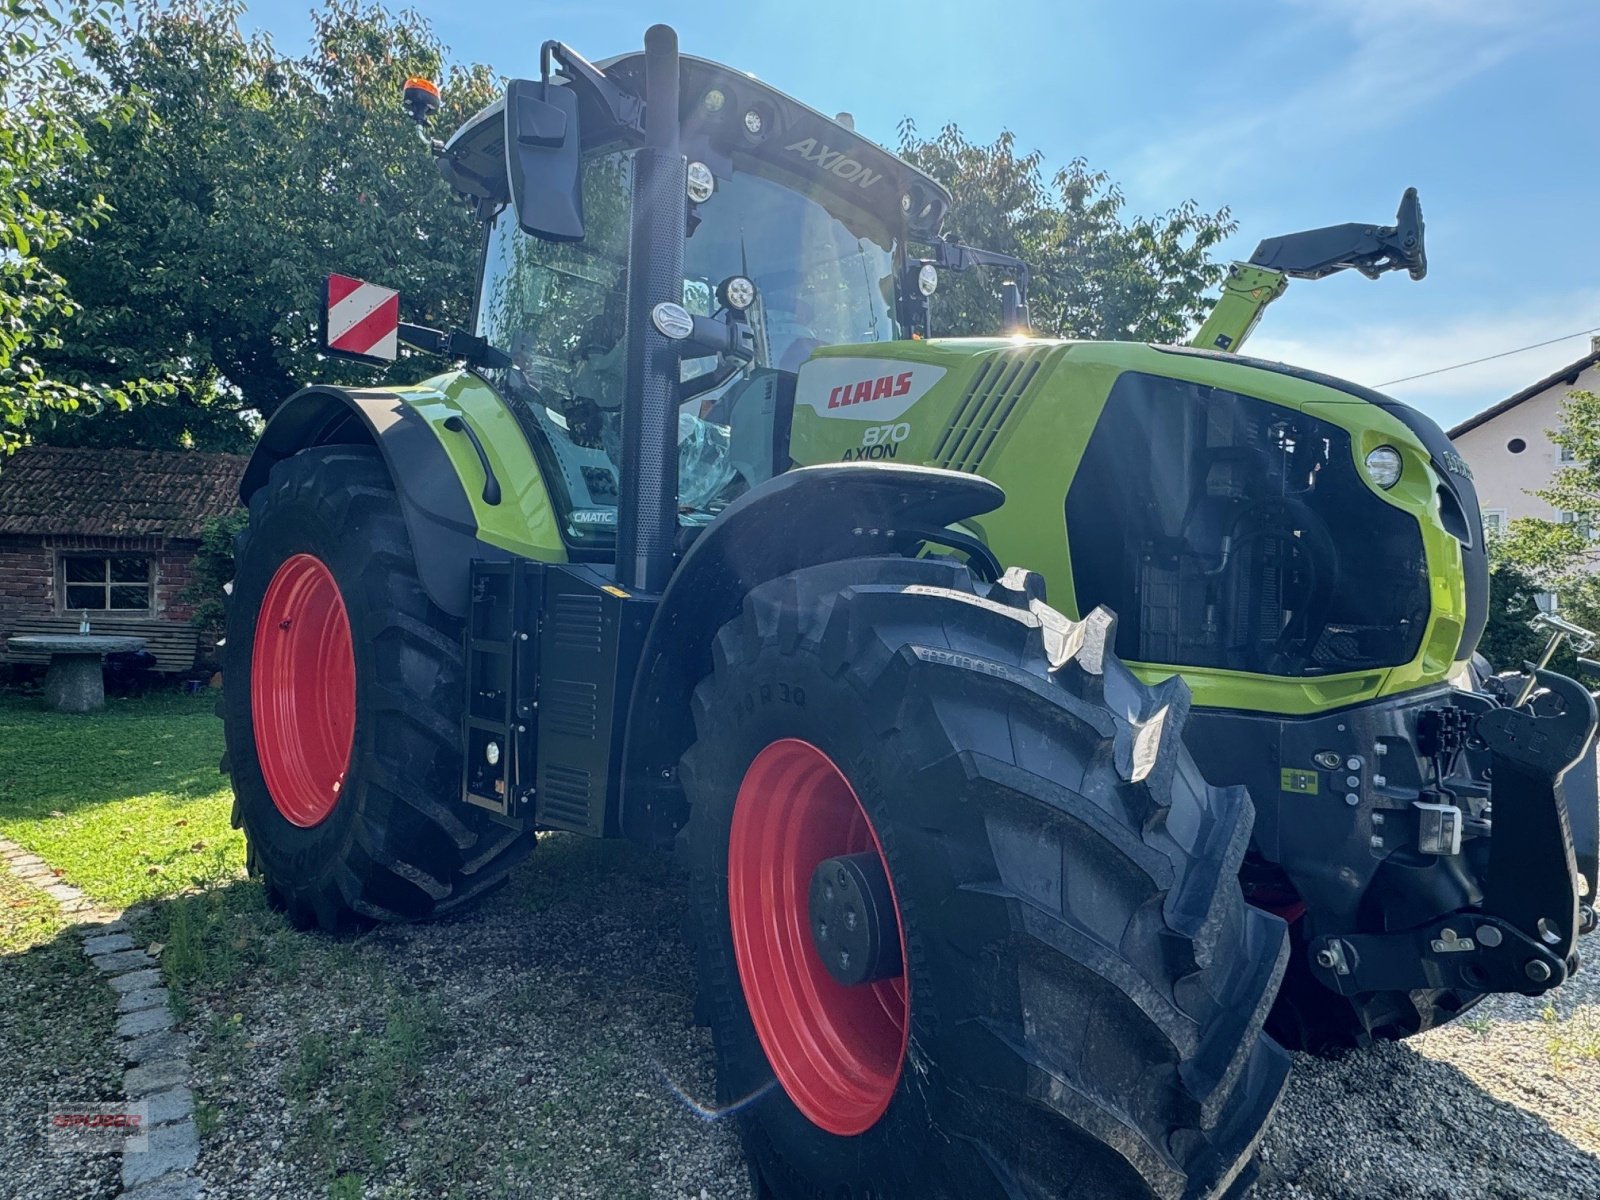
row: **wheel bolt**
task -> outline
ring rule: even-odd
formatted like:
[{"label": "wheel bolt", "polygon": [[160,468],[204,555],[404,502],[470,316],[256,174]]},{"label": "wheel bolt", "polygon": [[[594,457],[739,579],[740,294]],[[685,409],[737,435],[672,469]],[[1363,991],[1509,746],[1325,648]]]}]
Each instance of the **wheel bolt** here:
[{"label": "wheel bolt", "polygon": [[1541,960],[1529,960],[1525,966],[1525,973],[1530,980],[1537,983],[1542,983],[1548,980],[1552,973],[1548,964]]}]

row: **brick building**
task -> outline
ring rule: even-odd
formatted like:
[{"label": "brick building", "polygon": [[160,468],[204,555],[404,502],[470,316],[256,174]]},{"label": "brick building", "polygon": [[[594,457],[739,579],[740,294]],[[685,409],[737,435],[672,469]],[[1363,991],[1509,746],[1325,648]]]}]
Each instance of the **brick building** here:
[{"label": "brick building", "polygon": [[5,653],[3,640],[12,634],[75,631],[85,611],[95,632],[134,634],[146,638],[159,671],[184,673],[195,666],[197,639],[189,608],[179,597],[187,584],[205,521],[234,509],[245,457],[201,452],[30,447],[0,461],[0,663],[43,663],[43,659]]}]

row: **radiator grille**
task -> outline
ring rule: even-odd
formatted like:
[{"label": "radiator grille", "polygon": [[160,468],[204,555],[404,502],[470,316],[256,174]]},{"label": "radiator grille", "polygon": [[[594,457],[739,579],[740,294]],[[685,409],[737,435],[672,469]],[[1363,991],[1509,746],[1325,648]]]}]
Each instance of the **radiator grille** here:
[{"label": "radiator grille", "polygon": [[934,455],[934,464],[940,467],[974,473],[978,472],[998,433],[1047,359],[1051,347],[1034,347],[995,353],[986,359],[968,386]]}]

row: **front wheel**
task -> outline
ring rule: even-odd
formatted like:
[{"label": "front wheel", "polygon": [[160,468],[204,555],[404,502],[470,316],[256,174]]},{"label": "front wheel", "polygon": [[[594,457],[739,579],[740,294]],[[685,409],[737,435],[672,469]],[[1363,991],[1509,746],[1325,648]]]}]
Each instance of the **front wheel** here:
[{"label": "front wheel", "polygon": [[777,1199],[1213,1197],[1237,1194],[1251,1177],[1254,1148],[1287,1077],[1288,1057],[1260,1031],[1285,963],[1283,922],[1245,906],[1236,878],[1253,815],[1243,790],[1208,788],[1181,744],[1188,692],[1178,680],[1147,688],[1114,659],[1108,613],[1071,623],[1035,598],[1035,579],[1017,571],[986,590],[961,566],[929,560],[866,559],[808,568],[756,588],[716,641],[714,670],[695,693],[697,741],[681,765],[692,814],[684,836],[703,1005],[716,1041],[720,1102],[734,1108],[761,1189]]}]

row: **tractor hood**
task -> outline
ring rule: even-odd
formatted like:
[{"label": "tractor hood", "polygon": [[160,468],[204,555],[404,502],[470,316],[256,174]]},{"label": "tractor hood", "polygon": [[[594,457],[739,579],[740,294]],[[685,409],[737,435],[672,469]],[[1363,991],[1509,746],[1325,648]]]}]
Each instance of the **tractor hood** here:
[{"label": "tractor hood", "polygon": [[[1120,616],[1118,653],[1158,675],[1181,669],[1202,704],[1287,713],[1319,711],[1440,682],[1474,649],[1485,619],[1487,590],[1481,524],[1469,474],[1433,421],[1389,398],[1341,381],[1258,360],[1142,344],[995,338],[897,342],[821,349],[800,369],[789,452],[796,462],[893,461],[978,473],[1005,488],[1004,508],[971,523],[1005,564],[1028,564],[1046,576],[1052,602],[1075,616],[1103,604]],[[1373,479],[1366,459],[1386,446],[1402,460],[1399,479],[1386,488]]]}]

